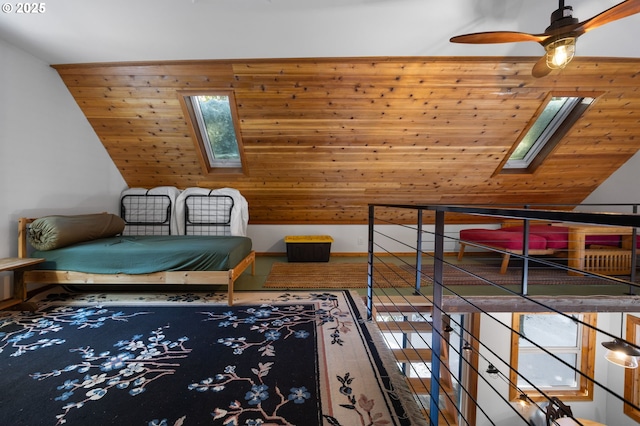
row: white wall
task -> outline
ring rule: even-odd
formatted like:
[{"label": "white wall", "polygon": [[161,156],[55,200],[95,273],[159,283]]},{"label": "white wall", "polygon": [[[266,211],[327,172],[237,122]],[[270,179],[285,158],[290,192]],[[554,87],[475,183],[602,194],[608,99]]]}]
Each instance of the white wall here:
[{"label": "white wall", "polygon": [[[84,116],[55,70],[40,60],[0,39],[0,257],[17,257],[17,219],[22,216],[35,216],[47,214],[71,214],[107,211],[117,213],[119,194],[127,186]],[[8,297],[10,293],[9,273],[0,273],[0,299]]]},{"label": "white wall", "polygon": [[[638,185],[638,170],[640,170],[640,151],[633,156],[626,163],[615,172],[593,192],[582,202],[585,204],[608,204],[621,203],[625,204],[634,203],[640,203],[640,185]],[[630,213],[632,212],[629,207],[618,207],[612,206],[606,210],[608,211]]]}]

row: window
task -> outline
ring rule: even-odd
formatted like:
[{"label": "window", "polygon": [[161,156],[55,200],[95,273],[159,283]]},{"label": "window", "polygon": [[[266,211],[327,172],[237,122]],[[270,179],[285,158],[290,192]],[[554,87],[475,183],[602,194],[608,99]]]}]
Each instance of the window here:
[{"label": "window", "polygon": [[520,140],[502,167],[502,173],[531,173],[537,168],[589,106],[596,100],[591,97],[581,97],[553,96],[535,116],[533,121],[523,134]]},{"label": "window", "polygon": [[219,172],[241,172],[243,168],[243,160],[242,143],[237,124],[238,120],[234,96],[232,91],[209,91],[207,92],[180,92],[181,101],[193,133],[200,154],[202,165],[206,172],[214,173]]},{"label": "window", "polygon": [[510,382],[515,385],[510,387],[510,399],[515,401],[522,391],[534,400],[542,395],[538,389],[549,396],[556,396],[566,400],[593,400],[593,382],[578,372],[593,378],[596,333],[595,328],[596,314],[576,314],[571,317],[565,315],[544,313],[540,314],[513,314],[513,325],[511,363],[514,369],[510,373]]}]

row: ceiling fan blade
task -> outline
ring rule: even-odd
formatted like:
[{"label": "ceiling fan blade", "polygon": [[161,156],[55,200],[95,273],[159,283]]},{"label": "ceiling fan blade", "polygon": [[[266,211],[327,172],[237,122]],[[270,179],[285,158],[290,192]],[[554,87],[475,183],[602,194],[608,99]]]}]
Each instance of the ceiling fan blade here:
[{"label": "ceiling fan blade", "polygon": [[609,23],[635,14],[640,13],[640,0],[626,0],[614,6],[595,16],[580,23],[574,30],[580,35],[601,26]]},{"label": "ceiling fan blade", "polygon": [[531,34],[519,32],[503,31],[494,31],[492,32],[482,32],[463,35],[452,37],[449,41],[456,43],[486,44],[497,43],[523,42],[527,42],[529,41],[541,43],[550,36],[546,34]]},{"label": "ceiling fan blade", "polygon": [[538,60],[534,66],[532,70],[532,76],[538,78],[543,77],[547,75],[552,71],[547,65],[546,60],[546,56],[544,56]]}]

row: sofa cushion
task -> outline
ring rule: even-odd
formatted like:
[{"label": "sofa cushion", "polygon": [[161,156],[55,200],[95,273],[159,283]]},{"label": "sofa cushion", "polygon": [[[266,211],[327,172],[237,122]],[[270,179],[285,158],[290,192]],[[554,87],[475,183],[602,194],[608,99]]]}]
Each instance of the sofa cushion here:
[{"label": "sofa cushion", "polygon": [[[567,249],[568,247],[568,228],[563,226],[554,226],[541,224],[529,225],[530,239],[533,234],[544,237],[547,241],[547,248],[556,250]],[[500,229],[510,232],[515,232],[522,233],[524,226],[514,226],[512,227],[506,227]]]},{"label": "sofa cushion", "polygon": [[[558,250],[568,248],[568,227],[547,225],[543,224],[530,225],[529,230],[530,234],[534,234],[542,236],[547,239],[547,248]],[[618,235],[585,235],[585,246],[596,245],[601,245],[619,247],[621,242],[621,237]],[[500,229],[511,232],[523,233],[523,225],[502,228]]]},{"label": "sofa cushion", "polygon": [[[465,229],[460,231],[460,239],[466,241],[512,250],[523,250],[523,237],[521,233],[508,231],[501,229],[487,229],[473,228],[471,229]],[[542,250],[547,249],[547,239],[541,236],[533,234],[529,235],[529,249]]]}]

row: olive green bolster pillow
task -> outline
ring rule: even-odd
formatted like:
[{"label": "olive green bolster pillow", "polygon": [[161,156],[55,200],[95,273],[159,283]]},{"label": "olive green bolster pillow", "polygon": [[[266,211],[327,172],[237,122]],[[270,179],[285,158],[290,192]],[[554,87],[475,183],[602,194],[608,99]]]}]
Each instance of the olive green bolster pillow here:
[{"label": "olive green bolster pillow", "polygon": [[118,216],[107,213],[99,213],[97,214],[92,214],[65,216],[59,215],[48,216],[37,219],[31,223],[27,233],[27,237],[30,244],[37,250],[50,250],[67,246],[86,241],[114,236],[120,234],[124,230],[125,224],[124,220]]}]

